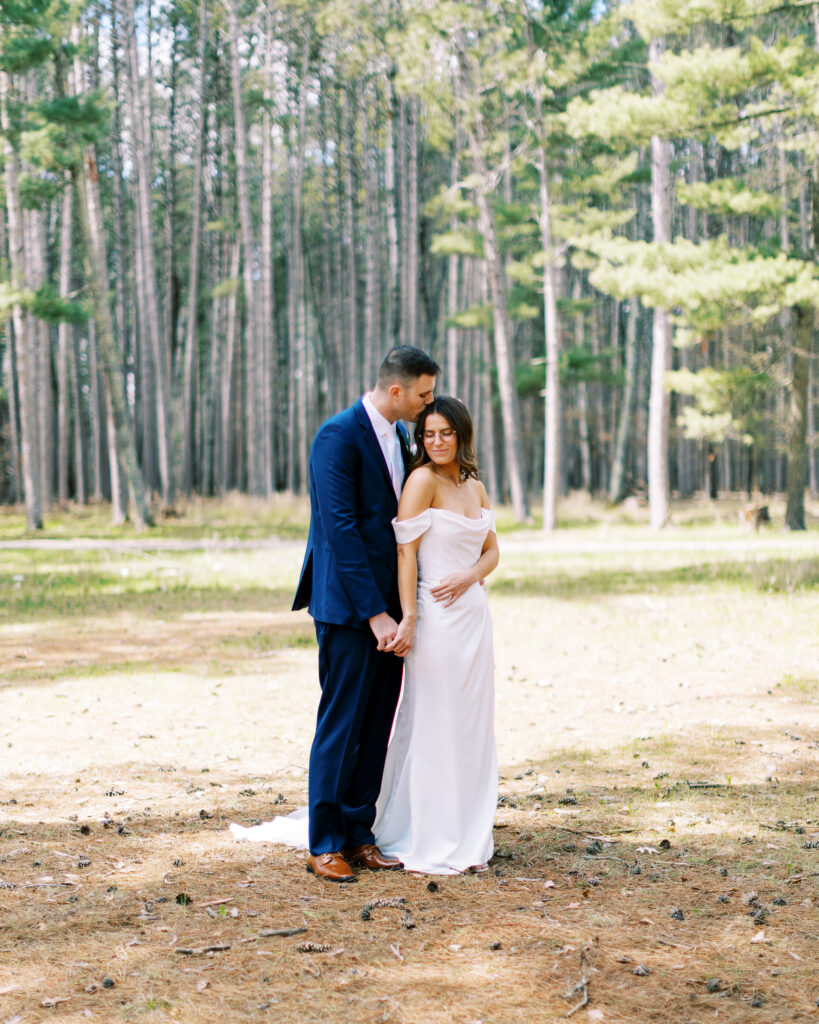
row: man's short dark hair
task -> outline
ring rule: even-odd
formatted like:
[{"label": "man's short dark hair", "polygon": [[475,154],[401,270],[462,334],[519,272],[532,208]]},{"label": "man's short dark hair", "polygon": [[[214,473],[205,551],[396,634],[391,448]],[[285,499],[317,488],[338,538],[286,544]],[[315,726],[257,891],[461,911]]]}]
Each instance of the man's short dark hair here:
[{"label": "man's short dark hair", "polygon": [[440,367],[426,352],[419,348],[414,346],[403,345],[394,347],[385,357],[380,364],[377,375],[377,384],[383,387],[396,382],[403,387],[407,387],[420,377],[426,375],[437,377],[441,372]]}]

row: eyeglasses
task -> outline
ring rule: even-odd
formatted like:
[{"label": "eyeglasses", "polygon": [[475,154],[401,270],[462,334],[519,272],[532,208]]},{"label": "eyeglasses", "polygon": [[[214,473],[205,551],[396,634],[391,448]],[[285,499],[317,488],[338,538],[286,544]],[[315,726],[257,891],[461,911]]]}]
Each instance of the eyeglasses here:
[{"label": "eyeglasses", "polygon": [[451,428],[446,428],[440,431],[424,431],[421,436],[424,443],[433,442],[437,437],[446,442],[451,441],[456,435],[455,429]]}]

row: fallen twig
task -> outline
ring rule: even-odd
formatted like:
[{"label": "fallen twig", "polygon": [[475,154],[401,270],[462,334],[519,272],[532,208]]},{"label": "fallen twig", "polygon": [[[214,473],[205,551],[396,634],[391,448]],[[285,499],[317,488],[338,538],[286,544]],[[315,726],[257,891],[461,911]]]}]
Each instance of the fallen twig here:
[{"label": "fallen twig", "polygon": [[174,951],[178,954],[188,956],[205,955],[209,953],[223,952],[231,948],[231,944],[220,944],[197,948],[183,947],[177,947]]},{"label": "fallen twig", "polygon": [[588,979],[584,977],[562,998],[569,998],[579,991],[582,993],[581,999],[572,1007],[567,1012],[564,1017],[568,1018],[580,1009],[587,1005],[589,1001],[588,990]]},{"label": "fallen twig", "polygon": [[656,937],[656,943],[674,948],[686,949],[689,950],[693,948],[691,945],[679,943],[660,937]]},{"label": "fallen twig", "polygon": [[273,929],[262,929],[258,934],[260,938],[275,937],[289,937],[303,933],[307,931],[307,927],[303,927]]}]

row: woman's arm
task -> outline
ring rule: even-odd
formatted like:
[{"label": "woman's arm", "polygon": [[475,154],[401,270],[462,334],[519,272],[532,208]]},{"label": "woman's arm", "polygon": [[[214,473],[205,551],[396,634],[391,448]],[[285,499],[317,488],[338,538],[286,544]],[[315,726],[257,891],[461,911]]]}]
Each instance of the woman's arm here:
[{"label": "woman's arm", "polygon": [[[460,573],[456,573],[446,577],[429,592],[435,600],[443,602],[445,607],[450,605],[476,583],[480,583],[497,567],[499,559],[499,549],[495,532],[490,529],[483,544],[480,557],[470,569]],[[488,497],[483,484],[479,484],[481,491],[481,507],[490,509]]]},{"label": "woman's arm", "polygon": [[[402,615],[395,638],[385,649],[403,657],[408,653],[412,646],[417,618],[417,553],[423,535],[412,541],[397,544],[398,584]],[[430,508],[435,494],[435,480],[430,472],[420,469],[412,473],[406,483],[399,503],[398,522],[414,518]]]}]

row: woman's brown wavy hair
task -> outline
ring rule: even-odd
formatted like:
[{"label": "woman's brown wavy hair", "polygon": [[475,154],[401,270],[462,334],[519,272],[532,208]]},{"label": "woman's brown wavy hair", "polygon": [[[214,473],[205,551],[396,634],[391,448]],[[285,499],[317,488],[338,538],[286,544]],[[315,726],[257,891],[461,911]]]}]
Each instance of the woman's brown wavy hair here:
[{"label": "woman's brown wavy hair", "polygon": [[459,464],[461,481],[471,478],[478,479],[478,467],[473,438],[474,430],[470,414],[465,404],[460,400],[451,396],[442,395],[437,397],[423,409],[415,425],[414,437],[416,450],[410,466],[411,470],[431,462],[424,445],[422,436],[427,418],[434,413],[442,416],[456,433],[457,445],[456,458]]}]

